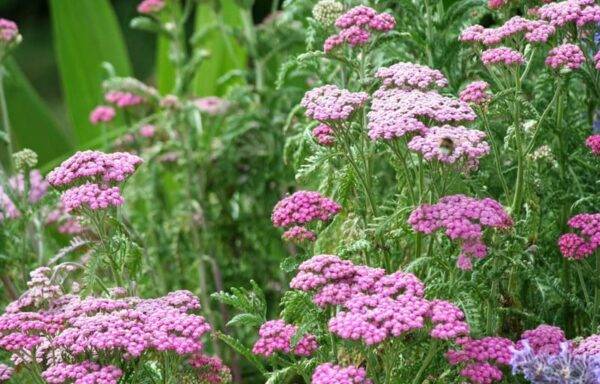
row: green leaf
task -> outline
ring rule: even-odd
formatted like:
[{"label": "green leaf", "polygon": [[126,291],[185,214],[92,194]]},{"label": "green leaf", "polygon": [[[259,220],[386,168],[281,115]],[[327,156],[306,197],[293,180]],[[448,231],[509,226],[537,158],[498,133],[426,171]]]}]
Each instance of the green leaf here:
[{"label": "green leaf", "polygon": [[290,375],[291,374],[295,372],[293,365],[292,367],[286,367],[282,369],[270,373],[269,377],[265,384],[284,384],[288,381],[287,380]]},{"label": "green leaf", "polygon": [[102,134],[100,130],[92,126],[88,119],[90,111],[103,100],[101,85],[103,71],[102,66],[103,61],[111,63],[119,76],[131,76],[131,68],[124,41],[113,10],[108,0],[83,1],[71,0],[50,0],[55,46],[60,76],[64,95],[68,109],[68,114],[70,118],[78,145],[85,144]]},{"label": "green leaf", "polygon": [[165,94],[169,93],[173,90],[175,82],[175,69],[173,64],[169,58],[169,53],[171,44],[168,38],[164,36],[159,36],[157,44],[156,71],[157,86],[160,93]]},{"label": "green leaf", "polygon": [[5,66],[7,71],[4,83],[7,100],[8,115],[11,123],[14,149],[30,148],[38,154],[41,165],[55,158],[60,157],[71,151],[73,147],[72,138],[67,129],[61,128],[48,106],[44,102],[30,83],[14,60],[8,59]]},{"label": "green leaf", "polygon": [[[205,32],[198,42],[197,47],[210,51],[210,57],[202,62],[198,69],[194,82],[194,91],[199,96],[222,95],[229,84],[220,84],[219,79],[230,71],[245,68],[246,60],[246,52],[229,33],[230,29],[241,25],[241,10],[234,0],[217,0],[220,12],[215,11],[217,4],[210,2],[202,3],[198,6],[196,14],[196,30]],[[206,30],[207,26],[214,24],[216,19],[218,28]]]},{"label": "green leaf", "polygon": [[280,267],[284,272],[289,273],[295,271],[298,266],[299,266],[300,262],[301,261],[294,257],[287,257],[280,263]]},{"label": "green leaf", "polygon": [[262,322],[262,318],[256,314],[246,313],[242,313],[233,317],[226,325],[227,326],[241,325],[256,326],[260,325]]},{"label": "green leaf", "polygon": [[232,349],[245,358],[259,370],[262,374],[266,374],[267,370],[259,359],[253,354],[251,350],[242,344],[237,340],[230,336],[217,331],[215,334],[219,339],[232,348]]}]

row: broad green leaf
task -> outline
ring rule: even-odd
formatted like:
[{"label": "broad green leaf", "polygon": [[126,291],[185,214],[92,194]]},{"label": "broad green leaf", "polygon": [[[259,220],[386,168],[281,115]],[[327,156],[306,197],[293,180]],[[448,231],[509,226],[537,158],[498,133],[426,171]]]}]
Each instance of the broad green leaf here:
[{"label": "broad green leaf", "polygon": [[101,131],[90,124],[88,119],[90,111],[98,104],[103,101],[101,86],[103,71],[101,64],[105,62],[112,63],[118,76],[126,76],[131,75],[131,68],[125,45],[114,12],[108,0],[50,0],[50,4],[54,35],[55,47],[64,96],[66,101],[69,115],[78,145],[83,145],[100,135]]},{"label": "broad green leaf", "polygon": [[9,119],[10,119],[15,150],[25,148],[29,148],[38,153],[40,165],[67,153],[73,149],[72,137],[67,129],[61,127],[48,107],[37,93],[14,60],[10,59],[6,63],[7,74],[4,81]]},{"label": "broad green leaf", "polygon": [[199,47],[209,51],[211,56],[199,66],[194,82],[194,91],[198,96],[221,95],[225,92],[227,84],[219,84],[219,78],[232,70],[245,68],[246,60],[246,52],[228,32],[228,28],[239,27],[241,23],[241,10],[234,0],[217,0],[219,11],[215,11],[215,3],[211,2],[202,3],[197,7],[196,16],[196,32],[216,22],[218,27],[207,32],[199,42]]}]

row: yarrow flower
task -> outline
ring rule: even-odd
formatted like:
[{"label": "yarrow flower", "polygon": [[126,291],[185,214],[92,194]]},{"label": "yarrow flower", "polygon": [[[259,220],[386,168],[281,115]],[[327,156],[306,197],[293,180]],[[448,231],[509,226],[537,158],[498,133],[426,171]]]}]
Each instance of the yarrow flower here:
[{"label": "yarrow flower", "polygon": [[491,94],[487,92],[489,89],[489,84],[484,81],[476,81],[467,85],[464,90],[460,93],[459,98],[462,102],[477,104],[475,105],[483,104],[491,99]]},{"label": "yarrow flower", "polygon": [[593,154],[598,155],[600,156],[600,134],[590,135],[586,140],[586,146],[590,149]]},{"label": "yarrow flower", "polygon": [[315,335],[309,334],[304,334],[294,347],[292,344],[292,339],[298,330],[297,326],[285,323],[283,320],[272,320],[266,322],[260,327],[259,334],[259,338],[253,347],[252,352],[257,355],[268,357],[277,352],[285,353],[287,354],[292,353],[297,356],[310,356],[318,347]]},{"label": "yarrow flower", "polygon": [[141,158],[135,155],[123,152],[119,152],[108,154],[102,152],[89,150],[76,153],[48,174],[47,179],[52,186],[61,187],[81,181],[90,180],[104,183],[121,182],[130,176],[143,161]]},{"label": "yarrow flower", "polygon": [[147,124],[139,128],[139,134],[143,137],[148,138],[152,138],[154,135],[156,131],[156,127],[155,126],[150,124]]},{"label": "yarrow flower", "polygon": [[139,13],[146,14],[154,14],[160,12],[165,6],[166,5],[165,0],[144,0],[138,5],[137,9]]},{"label": "yarrow flower", "polygon": [[90,122],[95,125],[104,122],[108,122],[113,120],[116,115],[114,108],[107,106],[97,106],[90,114]]},{"label": "yarrow flower", "polygon": [[74,364],[68,364],[60,363],[51,367],[42,373],[42,377],[50,384],[61,384],[71,382],[75,384],[97,383],[98,384],[117,384],[123,373],[120,369],[114,366],[101,366],[90,361],[83,361],[85,362]]},{"label": "yarrow flower", "polygon": [[494,9],[498,9],[508,4],[509,2],[509,0],[488,0],[488,4],[489,8]]},{"label": "yarrow flower", "polygon": [[525,61],[523,55],[519,52],[510,48],[504,47],[499,47],[486,50],[482,52],[481,57],[483,64],[487,66],[497,64],[502,64],[510,66],[513,65],[522,65]]},{"label": "yarrow flower", "polygon": [[551,49],[544,63],[551,68],[556,69],[562,68],[577,69],[585,62],[585,57],[579,46],[572,44],[564,44]]},{"label": "yarrow flower", "polygon": [[327,147],[333,146],[335,141],[334,133],[333,129],[329,126],[325,124],[320,124],[312,130],[312,134],[318,144]]},{"label": "yarrow flower", "polygon": [[426,66],[407,62],[400,62],[388,67],[383,67],[378,69],[376,73],[376,77],[380,78],[384,86],[394,86],[398,88],[417,89],[426,90],[433,87],[445,87],[449,84],[446,78],[439,70],[432,69]]},{"label": "yarrow flower", "polygon": [[424,136],[415,136],[408,144],[408,148],[414,151],[421,153],[426,160],[430,160],[435,159],[443,163],[452,164],[462,159],[466,161],[470,169],[478,167],[479,159],[490,152],[490,148],[489,144],[484,139],[486,135],[483,131],[469,129],[461,126],[454,127],[454,126],[445,125],[440,127],[432,127],[426,132]]},{"label": "yarrow flower", "polygon": [[38,162],[38,156],[35,152],[27,148],[25,148],[15,153],[13,153],[12,157],[15,170],[19,171],[23,171],[32,168],[36,166]]},{"label": "yarrow flower", "polygon": [[579,230],[580,234],[570,233],[564,234],[559,238],[558,243],[561,252],[565,258],[576,260],[581,260],[593,254],[600,246],[600,213],[587,213],[574,216],[567,222],[571,228]]},{"label": "yarrow flower", "polygon": [[19,39],[19,31],[16,23],[13,22],[13,21],[2,18],[0,18],[0,41],[5,44],[9,43],[13,43]]},{"label": "yarrow flower", "polygon": [[101,186],[97,184],[87,183],[80,186],[72,187],[61,194],[61,202],[68,212],[79,210],[84,208],[92,210],[99,210],[106,209],[110,207],[116,207],[125,203],[118,187],[113,187]]},{"label": "yarrow flower", "polygon": [[225,114],[229,108],[230,104],[227,100],[214,96],[209,96],[207,97],[199,98],[194,100],[194,104],[200,111],[205,113],[210,116],[216,116]]},{"label": "yarrow flower", "polygon": [[223,364],[222,360],[217,357],[204,355],[205,354],[194,354],[187,362],[196,370],[197,376],[201,383],[210,384],[214,384],[231,383],[231,373],[229,368]]},{"label": "yarrow flower", "polygon": [[334,383],[341,384],[372,384],[372,380],[368,379],[366,375],[366,371],[364,368],[352,366],[344,367],[329,363],[325,363],[316,367],[311,380],[311,384],[330,384]]},{"label": "yarrow flower", "polygon": [[282,236],[285,240],[296,243],[308,242],[312,242],[316,241],[316,234],[309,230],[304,227],[298,226],[294,226],[287,230]]},{"label": "yarrow flower", "polygon": [[344,5],[338,1],[332,0],[321,0],[312,8],[312,14],[315,20],[326,26],[330,26],[334,24],[337,19],[341,16],[344,10]]},{"label": "yarrow flower", "polygon": [[393,29],[396,25],[396,21],[392,15],[385,13],[380,13],[369,7],[361,5],[351,9],[339,17],[335,22],[335,26],[340,29],[340,33],[329,37],[324,44],[324,52],[328,52],[345,43],[352,47],[365,44],[369,41],[372,32],[387,32]]},{"label": "yarrow flower", "polygon": [[393,88],[389,89],[381,88],[374,93],[371,109],[368,114],[369,124],[368,122],[369,136],[372,140],[388,140],[404,136],[409,133],[421,135],[425,134],[428,130],[427,126],[420,120],[424,118],[438,122],[445,123],[475,120],[476,114],[465,102],[441,95],[434,91],[406,90]]},{"label": "yarrow flower", "polygon": [[14,369],[4,364],[0,364],[0,382],[2,382],[10,380],[14,372]]},{"label": "yarrow flower", "polygon": [[285,227],[295,225],[303,225],[316,220],[324,221],[328,221],[341,210],[341,206],[332,200],[322,196],[320,193],[309,191],[298,191],[291,195],[286,197],[278,202],[274,208],[271,219],[274,225],[278,227]]},{"label": "yarrow flower", "polygon": [[477,42],[487,46],[491,46],[499,44],[507,39],[524,34],[525,40],[531,43],[546,43],[550,37],[554,35],[556,31],[555,27],[545,21],[539,20],[530,20],[519,16],[515,16],[505,22],[502,26],[495,28],[485,28],[480,25],[475,25],[465,28],[461,33],[459,40],[463,42]]},{"label": "yarrow flower", "polygon": [[595,67],[598,70],[600,70],[600,51],[598,51],[595,55],[594,57]]},{"label": "yarrow flower", "polygon": [[144,98],[136,94],[130,92],[116,91],[111,91],[105,94],[105,100],[110,103],[114,104],[120,108],[130,107],[142,104],[144,102]]},{"label": "yarrow flower", "polygon": [[447,236],[452,240],[461,240],[461,252],[457,261],[457,265],[460,269],[467,270],[472,269],[472,258],[483,259],[487,254],[487,248],[483,240],[483,233],[484,227],[503,229],[511,227],[514,223],[502,206],[495,200],[488,198],[480,200],[462,195],[443,196],[437,203],[432,205],[426,204],[420,206],[412,212],[408,220],[409,223],[415,231],[430,234],[443,228]]},{"label": "yarrow flower", "polygon": [[588,23],[596,23],[600,22],[600,6],[596,5],[594,0],[567,0],[548,4],[547,4],[539,8],[537,13],[541,19],[548,21],[554,26],[561,27],[568,23],[574,23],[578,26],[582,26]]},{"label": "yarrow flower", "polygon": [[460,376],[470,379],[473,383],[480,384],[490,384],[496,381],[502,380],[503,374],[498,366],[504,366],[508,365],[511,359],[511,349],[514,345],[511,340],[500,337],[485,337],[481,339],[473,339],[469,337],[456,339],[456,343],[461,348],[457,350],[451,350],[446,353],[446,357],[451,365],[463,364],[464,366],[460,372]]},{"label": "yarrow flower", "polygon": [[531,348],[535,354],[546,354],[555,355],[561,352],[561,344],[567,341],[564,333],[561,328],[544,324],[543,324],[532,330],[528,330],[522,333],[521,338],[516,344],[516,348],[521,349],[524,345],[526,341]]},{"label": "yarrow flower", "polygon": [[300,104],[306,109],[306,116],[322,122],[333,121],[348,120],[355,111],[364,105],[368,98],[368,94],[364,92],[351,92],[344,89],[340,89],[334,85],[325,85],[306,92]]}]

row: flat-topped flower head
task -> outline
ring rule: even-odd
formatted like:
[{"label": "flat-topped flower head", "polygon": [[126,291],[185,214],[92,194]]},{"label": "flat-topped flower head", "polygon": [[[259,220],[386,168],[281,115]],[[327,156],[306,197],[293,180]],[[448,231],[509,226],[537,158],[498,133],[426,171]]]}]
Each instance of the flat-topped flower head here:
[{"label": "flat-topped flower head", "polygon": [[306,115],[311,118],[322,122],[333,121],[343,121],[348,120],[355,111],[364,105],[368,98],[368,94],[364,92],[351,92],[345,89],[341,89],[334,85],[325,85],[306,92],[300,104],[306,109]]},{"label": "flat-topped flower head", "polygon": [[59,187],[64,186],[85,180],[97,181],[105,183],[121,182],[127,179],[143,161],[140,157],[129,153],[119,152],[108,154],[98,151],[92,151],[91,150],[76,153],[48,174],[47,179],[52,186]]},{"label": "flat-topped flower head", "polygon": [[97,210],[101,210],[119,206],[123,204],[124,200],[121,194],[119,187],[115,187],[101,186],[97,184],[87,183],[82,185],[73,187],[62,193],[61,197],[61,201],[67,212],[76,211],[83,209]]},{"label": "flat-topped flower head", "polygon": [[330,26],[334,24],[337,19],[343,14],[344,10],[344,5],[338,1],[332,0],[321,0],[312,8],[312,14],[315,19],[322,24],[326,26]]},{"label": "flat-topped flower head", "polygon": [[514,344],[511,340],[500,337],[485,337],[481,339],[473,339],[469,337],[456,339],[456,342],[460,349],[447,351],[446,357],[451,365],[456,365],[460,364],[464,365],[460,373],[460,375],[471,380],[475,383],[490,384],[503,378],[502,372],[498,366],[507,366],[511,360]]},{"label": "flat-topped flower head", "polygon": [[269,357],[278,352],[287,354],[292,353],[297,356],[310,356],[318,347],[315,336],[311,334],[305,334],[294,347],[292,344],[292,340],[298,329],[296,325],[287,324],[282,320],[271,320],[263,324],[259,330],[259,338],[253,347],[252,352],[257,355]]},{"label": "flat-topped flower head", "polygon": [[543,324],[534,329],[525,331],[521,335],[521,339],[517,342],[516,347],[517,349],[521,349],[526,341],[535,354],[546,354],[555,355],[561,352],[561,344],[567,341],[564,333],[561,328],[554,326]]},{"label": "flat-topped flower head", "polygon": [[466,86],[460,94],[459,99],[464,102],[478,105],[483,104],[490,100],[492,96],[488,91],[489,89],[489,84],[484,81],[474,81]]},{"label": "flat-topped flower head", "polygon": [[7,366],[9,365],[1,364],[0,362],[0,382],[4,382],[10,380],[14,372],[14,368]]},{"label": "flat-topped flower head", "polygon": [[480,200],[462,195],[444,196],[438,203],[432,205],[426,204],[420,206],[412,212],[408,220],[409,223],[415,231],[427,234],[431,234],[437,230],[444,229],[447,236],[452,240],[460,240],[462,250],[457,263],[458,267],[464,270],[472,269],[471,258],[484,258],[487,254],[487,249],[483,240],[483,232],[485,227],[504,229],[511,227],[514,223],[502,206],[495,200],[488,198]]},{"label": "flat-topped flower head", "polygon": [[590,150],[593,154],[600,156],[600,134],[590,135],[586,140],[586,145]]},{"label": "flat-topped flower head", "polygon": [[105,99],[106,101],[115,105],[120,108],[123,108],[135,106],[142,104],[145,100],[142,96],[135,94],[131,92],[119,91],[111,91],[105,94]]},{"label": "flat-topped flower head", "polygon": [[138,5],[137,9],[139,13],[146,14],[155,14],[161,11],[165,6],[166,5],[165,0],[144,0]]},{"label": "flat-topped flower head", "polygon": [[600,22],[600,6],[596,4],[594,0],[567,0],[546,4],[538,9],[537,13],[540,18],[549,22],[554,26],[561,27],[569,23],[574,23],[578,26],[582,26],[591,23],[596,23]]},{"label": "flat-topped flower head", "polygon": [[523,35],[528,42],[533,43],[546,43],[550,37],[554,35],[556,31],[555,27],[543,20],[530,20],[519,16],[515,16],[505,22],[502,26],[494,28],[485,28],[480,25],[469,26],[461,32],[460,41],[472,43],[477,42],[487,46],[492,46],[497,45],[510,38],[514,38]]},{"label": "flat-topped flower head", "polygon": [[516,65],[520,65],[524,64],[525,60],[521,53],[513,49],[505,47],[494,48],[488,49],[482,52],[481,57],[483,64],[487,66],[492,65],[501,64],[509,66]]},{"label": "flat-topped flower head", "polygon": [[319,145],[327,147],[333,146],[335,142],[334,132],[332,128],[325,124],[320,124],[312,130],[312,135]]},{"label": "flat-topped flower head", "polygon": [[600,356],[600,335],[595,334],[588,337],[579,342],[574,349],[573,352],[575,355],[586,356]]},{"label": "flat-topped flower head", "polygon": [[468,335],[470,329],[468,323],[466,322],[464,312],[454,304],[447,301],[439,300],[431,300],[429,311],[427,315],[434,325],[430,332],[430,336],[436,339],[447,340],[453,340],[460,336],[464,336]]},{"label": "flat-topped flower head", "polygon": [[567,68],[572,69],[578,69],[585,61],[585,57],[580,47],[573,44],[564,44],[550,50],[544,64],[553,69]]},{"label": "flat-topped flower head", "polygon": [[449,84],[446,78],[439,70],[432,69],[426,66],[408,62],[400,62],[387,67],[378,68],[376,76],[381,79],[384,86],[391,87],[395,87],[407,89],[417,89],[426,90],[435,87],[445,87]]},{"label": "flat-topped flower head", "polygon": [[97,106],[90,114],[90,122],[95,125],[96,125],[102,122],[108,122],[113,120],[116,115],[114,108],[107,106]]},{"label": "flat-topped flower head", "polygon": [[65,384],[69,383],[86,384],[117,384],[124,373],[120,369],[112,365],[104,366],[88,361],[84,361],[83,363],[71,364],[60,363],[53,365],[42,373],[43,379],[50,384]]},{"label": "flat-topped flower head", "polygon": [[278,202],[274,208],[271,219],[274,225],[278,227],[286,227],[296,225],[303,225],[315,220],[328,221],[341,210],[341,206],[332,200],[321,195],[320,193],[311,191],[298,191],[291,195],[286,197]]},{"label": "flat-topped flower head", "polygon": [[600,246],[600,213],[584,213],[573,217],[567,222],[571,228],[579,230],[579,234],[573,233],[564,234],[559,238],[558,243],[561,252],[565,258],[576,260],[580,260],[586,258],[594,253]]},{"label": "flat-topped flower head", "polygon": [[367,378],[366,371],[364,368],[353,366],[341,367],[343,366],[336,365],[329,363],[325,363],[316,367],[311,380],[311,384],[372,384],[371,380]]},{"label": "flat-topped flower head", "polygon": [[396,22],[392,15],[385,13],[380,13],[369,7],[361,5],[353,8],[342,15],[336,20],[335,26],[341,30],[338,34],[332,35],[325,41],[324,48],[324,52],[328,52],[344,44],[345,43],[352,47],[365,44],[369,41],[372,33],[377,32],[387,32],[395,28]]},{"label": "flat-topped flower head", "polygon": [[420,152],[426,160],[437,160],[443,163],[452,164],[460,160],[466,161],[470,169],[477,166],[480,158],[488,154],[490,150],[489,144],[484,140],[486,136],[485,132],[466,128],[462,126],[455,126],[445,125],[438,127],[432,127],[426,132],[424,136],[415,136],[408,144],[408,148],[416,152]]},{"label": "flat-topped flower head", "polygon": [[302,226],[294,226],[283,233],[282,237],[286,240],[295,243],[299,243],[312,242],[316,241],[316,234]]},{"label": "flat-topped flower head", "polygon": [[224,115],[230,107],[230,103],[226,100],[219,97],[213,96],[209,96],[207,97],[199,98],[194,100],[194,104],[200,111],[205,113],[210,116]]},{"label": "flat-topped flower head", "polygon": [[13,22],[13,21],[2,18],[0,18],[0,41],[5,44],[13,43],[19,39],[19,31],[16,23]]},{"label": "flat-topped flower head", "polygon": [[488,0],[488,7],[491,9],[497,9],[501,8],[509,3],[509,0]]}]

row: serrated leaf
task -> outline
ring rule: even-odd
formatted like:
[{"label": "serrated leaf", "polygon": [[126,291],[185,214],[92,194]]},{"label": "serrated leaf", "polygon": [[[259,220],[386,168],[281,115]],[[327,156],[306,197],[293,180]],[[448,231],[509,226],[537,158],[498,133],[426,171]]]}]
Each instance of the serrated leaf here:
[{"label": "serrated leaf", "polygon": [[216,336],[222,341],[230,347],[239,354],[245,358],[260,371],[263,375],[267,374],[267,370],[259,359],[253,354],[251,350],[232,337],[228,335],[224,334],[220,332],[215,332]]},{"label": "serrated leaf", "polygon": [[295,271],[300,264],[300,262],[297,258],[293,257],[287,257],[280,263],[280,267],[284,272],[289,273]]},{"label": "serrated leaf", "polygon": [[287,367],[273,372],[269,374],[269,377],[265,384],[285,384],[290,374],[294,373],[294,371],[293,367]]},{"label": "serrated leaf", "polygon": [[227,327],[239,325],[244,326],[259,326],[262,322],[262,318],[256,314],[246,313],[241,313],[233,317],[226,325]]}]

